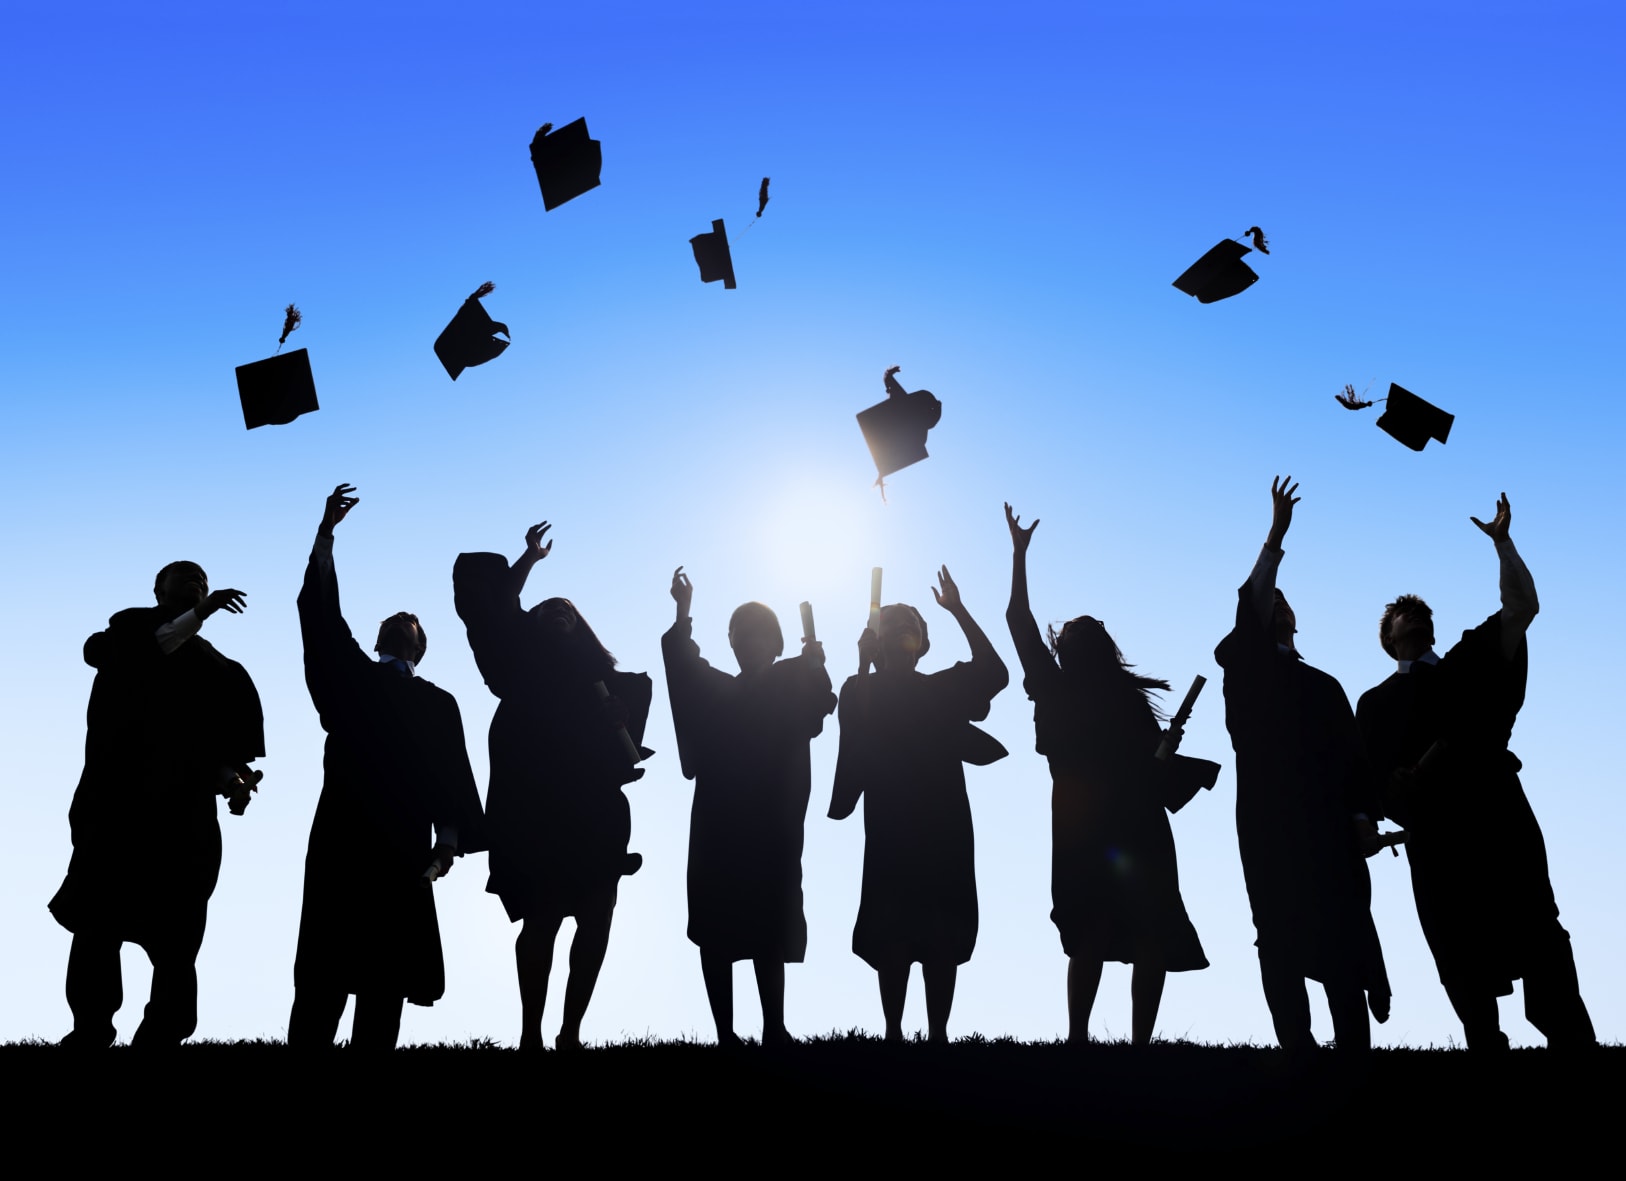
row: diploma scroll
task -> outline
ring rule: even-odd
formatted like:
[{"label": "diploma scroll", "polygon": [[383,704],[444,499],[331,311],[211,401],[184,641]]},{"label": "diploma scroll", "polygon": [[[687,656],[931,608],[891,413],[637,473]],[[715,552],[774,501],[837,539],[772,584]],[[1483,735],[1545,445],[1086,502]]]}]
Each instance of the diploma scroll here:
[{"label": "diploma scroll", "polygon": [[[629,733],[624,725],[618,725],[617,732],[624,750],[630,762],[635,765],[641,760],[642,756],[638,746]],[[608,702],[610,695],[603,681],[596,681],[593,686],[595,692],[601,702]]]},{"label": "diploma scroll", "polygon": [[876,566],[872,569],[871,582],[869,618],[868,628],[878,636],[882,588],[882,568]]},{"label": "diploma scroll", "polygon": [[805,601],[800,604],[800,612],[804,642],[816,642],[816,638],[813,612],[810,602]]},{"label": "diploma scroll", "polygon": [[1206,683],[1206,678],[1199,674],[1194,680],[1172,720],[1168,731],[1160,742],[1155,754],[1156,759],[1166,761],[1178,750],[1179,741],[1178,735],[1190,718],[1197,699]]}]

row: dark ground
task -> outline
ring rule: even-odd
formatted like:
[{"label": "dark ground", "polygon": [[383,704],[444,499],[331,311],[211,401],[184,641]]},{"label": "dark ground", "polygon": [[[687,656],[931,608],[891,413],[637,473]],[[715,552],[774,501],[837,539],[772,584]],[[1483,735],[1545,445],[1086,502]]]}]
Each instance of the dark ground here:
[{"label": "dark ground", "polygon": [[733,1054],[695,1043],[627,1043],[571,1054],[526,1055],[492,1046],[421,1046],[370,1059],[346,1050],[299,1057],[279,1043],[201,1043],[160,1054],[120,1048],[87,1057],[40,1043],[4,1045],[9,1161],[143,1155],[132,1141],[170,1142],[201,1154],[229,1150],[237,1168],[326,1171],[324,1166],[381,1167],[398,1160],[434,1177],[497,1165],[523,1149],[541,1173],[577,1148],[594,1156],[593,1170],[677,1169],[712,1160],[786,1168],[818,1158],[861,1164],[929,1160],[961,1165],[997,1154],[1005,1165],[1041,1167],[1058,1147],[1077,1164],[1193,1152],[1215,1159],[1242,1156],[1258,1164],[1396,1174],[1423,1160],[1501,1168],[1534,1155],[1548,1168],[1582,1163],[1612,1172],[1625,1152],[1626,1047],[1610,1046],[1578,1060],[1531,1048],[1488,1059],[1460,1051],[1381,1050],[1354,1064],[1327,1050],[1295,1063],[1275,1049],[1162,1044],[1143,1050],[1107,1043],[1080,1053],[1062,1045],[964,1039],[950,1047],[886,1046],[868,1037],[832,1035],[772,1053],[753,1046]]}]

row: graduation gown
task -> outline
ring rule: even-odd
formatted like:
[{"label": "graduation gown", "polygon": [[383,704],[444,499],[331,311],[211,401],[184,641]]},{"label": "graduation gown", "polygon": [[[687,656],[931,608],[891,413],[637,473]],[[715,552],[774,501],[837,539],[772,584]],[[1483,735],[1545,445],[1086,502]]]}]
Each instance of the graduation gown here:
[{"label": "graduation gown", "polygon": [[807,926],[803,908],[801,855],[811,784],[809,744],[838,704],[824,664],[798,656],[776,662],[761,674],[732,676],[709,665],[692,638],[690,620],[683,620],[662,636],[662,652],[683,774],[694,781],[687,874],[688,938],[703,950],[733,960],[756,959],[801,963],[806,952]]},{"label": "graduation gown", "polygon": [[500,700],[489,732],[490,778],[485,809],[490,848],[488,892],[499,895],[512,922],[534,914],[574,916],[611,898],[626,867],[631,828],[629,804],[620,787],[638,777],[593,685],[598,680],[626,707],[628,733],[640,743],[653,697],[649,675],[585,666],[561,636],[520,607],[518,595],[509,591],[509,563],[500,553],[468,553],[458,556],[453,571],[455,603],[484,682]]},{"label": "graduation gown", "polygon": [[970,723],[987,718],[992,699],[1007,681],[1002,663],[986,669],[971,661],[934,673],[881,671],[853,676],[844,683],[839,697],[840,746],[829,815],[836,820],[849,816],[863,796],[865,839],[861,900],[852,938],[852,951],[875,969],[916,962],[967,963],[974,948],[978,927],[973,826],[962,762],[984,765],[1007,754],[999,743]]},{"label": "graduation gown", "polygon": [[1206,968],[1208,962],[1181,898],[1174,840],[1164,805],[1165,781],[1175,767],[1154,758],[1162,732],[1144,696],[1126,680],[1091,693],[1064,674],[1046,648],[1031,614],[1011,620],[1011,629],[1024,672],[1024,688],[1033,702],[1037,752],[1047,757],[1052,776],[1052,918],[1067,956],[1088,960],[1142,963],[1176,972]]},{"label": "graduation gown", "polygon": [[1356,980],[1371,994],[1390,995],[1381,949],[1370,911],[1370,878],[1352,825],[1355,813],[1364,813],[1375,822],[1383,816],[1347,694],[1333,677],[1304,663],[1297,653],[1284,651],[1255,613],[1247,584],[1240,589],[1235,627],[1216,648],[1215,658],[1224,671],[1226,721],[1236,754],[1237,826],[1241,859],[1261,956],[1269,954],[1324,985]]},{"label": "graduation gown", "polygon": [[294,976],[296,988],[405,998],[413,1004],[430,1005],[444,994],[444,965],[433,891],[423,877],[433,854],[435,828],[455,827],[460,854],[481,850],[481,811],[456,698],[426,680],[369,656],[353,637],[341,613],[337,581],[332,564],[313,553],[298,600],[306,683],[326,734],[323,783],[309,837]]},{"label": "graduation gown", "polygon": [[159,647],[156,629],[180,613],[158,606],[123,610],[111,618],[107,629],[86,639],[83,660],[97,670],[89,701],[84,766],[69,812],[73,851],[66,879],[48,907],[66,929],[146,945],[178,927],[202,931],[222,856],[216,804],[223,768],[241,766],[264,755],[263,718],[259,697],[247,671],[195,634],[166,656]]},{"label": "graduation gown", "polygon": [[[1502,655],[1499,613],[1470,630],[1434,666],[1418,660],[1362,695],[1357,709],[1360,728],[1386,791],[1385,811],[1408,832],[1406,847],[1420,923],[1446,988],[1469,994],[1508,995],[1535,957],[1567,937],[1558,926],[1558,909],[1550,883],[1544,838],[1519,780],[1520,761],[1507,747],[1525,692],[1529,652],[1522,636],[1512,661]],[[1412,768],[1435,741],[1443,745],[1430,766],[1405,790],[1389,777],[1396,768]]]}]

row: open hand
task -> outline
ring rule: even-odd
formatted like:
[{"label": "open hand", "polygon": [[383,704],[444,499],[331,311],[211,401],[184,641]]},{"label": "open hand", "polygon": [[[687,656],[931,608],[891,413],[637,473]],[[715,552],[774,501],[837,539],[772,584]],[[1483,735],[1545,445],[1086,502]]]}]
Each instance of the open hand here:
[{"label": "open hand", "polygon": [[211,593],[197,609],[197,613],[200,619],[205,619],[220,609],[231,613],[242,613],[246,607],[245,592],[232,588],[222,588]]},{"label": "open hand", "polygon": [[538,561],[548,556],[551,551],[552,541],[543,546],[542,539],[552,526],[545,521],[529,528],[525,534],[526,554],[532,561]]},{"label": "open hand", "polygon": [[931,589],[937,604],[952,613],[963,610],[963,603],[958,589],[945,565],[940,570],[938,577],[940,589],[936,587]]},{"label": "open hand", "polygon": [[1499,543],[1508,539],[1511,520],[1510,504],[1504,492],[1499,497],[1496,514],[1488,524],[1475,517],[1469,517],[1475,525],[1495,542]]},{"label": "open hand", "polygon": [[1271,491],[1272,499],[1272,522],[1267,542],[1274,549],[1279,549],[1282,541],[1290,526],[1294,507],[1302,498],[1295,496],[1299,485],[1292,482],[1292,477],[1290,476],[1273,478]]},{"label": "open hand", "polygon": [[359,498],[351,494],[356,491],[355,487],[341,483],[326,500],[323,519],[319,531],[320,536],[331,537],[335,526],[341,522],[352,508],[359,502]]},{"label": "open hand", "polygon": [[1040,522],[1037,518],[1025,529],[1020,526],[1019,516],[1013,513],[1011,506],[1007,501],[1004,506],[1007,523],[1013,546],[1013,551],[1019,555],[1025,555],[1030,543],[1032,535]]},{"label": "open hand", "polygon": [[693,588],[689,578],[680,566],[674,572],[670,592],[677,606],[677,615],[679,619],[687,618],[690,613],[690,605],[692,601]]}]

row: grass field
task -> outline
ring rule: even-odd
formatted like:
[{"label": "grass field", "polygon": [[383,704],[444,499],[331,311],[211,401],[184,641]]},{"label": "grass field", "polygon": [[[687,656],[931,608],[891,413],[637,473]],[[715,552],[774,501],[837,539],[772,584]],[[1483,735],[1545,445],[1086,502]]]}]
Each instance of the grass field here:
[{"label": "grass field", "polygon": [[1577,1060],[1532,1048],[1489,1059],[1454,1050],[1380,1050],[1352,1062],[1329,1050],[1298,1062],[1272,1048],[1165,1043],[1142,1049],[1107,1042],[1086,1049],[968,1036],[947,1047],[888,1046],[869,1036],[830,1034],[775,1052],[752,1046],[734,1053],[696,1042],[626,1042],[573,1053],[524,1054],[490,1044],[414,1046],[371,1057],[339,1050],[310,1057],[273,1042],[197,1043],[159,1054],[119,1048],[87,1058],[42,1042],[0,1046],[12,1095],[4,1105],[9,1124],[30,1134],[12,1144],[75,1143],[75,1120],[83,1120],[93,1139],[77,1141],[80,1151],[98,1152],[184,1128],[186,1139],[236,1152],[254,1144],[261,1163],[319,1155],[363,1165],[422,1156],[424,1170],[440,1172],[449,1150],[465,1165],[471,1134],[496,1153],[527,1143],[540,1169],[576,1147],[596,1158],[595,1171],[682,1164],[690,1156],[769,1151],[780,1166],[819,1159],[963,1162],[992,1154],[1014,1165],[1030,1153],[1070,1144],[1104,1159],[1176,1152],[1384,1172],[1421,1159],[1496,1167],[1534,1154],[1552,1168],[1586,1160],[1594,1169],[1621,1155],[1626,1047],[1608,1046]]}]

